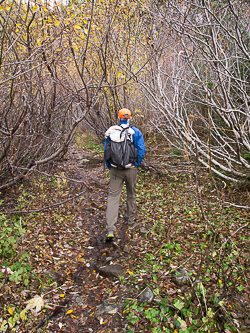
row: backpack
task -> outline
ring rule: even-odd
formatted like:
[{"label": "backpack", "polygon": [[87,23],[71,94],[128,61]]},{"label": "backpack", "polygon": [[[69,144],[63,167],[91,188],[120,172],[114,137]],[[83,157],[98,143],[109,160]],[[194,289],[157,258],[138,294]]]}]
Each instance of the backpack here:
[{"label": "backpack", "polygon": [[137,149],[134,144],[132,135],[136,133],[130,126],[125,124],[120,124],[122,125],[113,126],[105,133],[106,139],[109,135],[110,139],[106,145],[104,153],[104,158],[114,167],[125,168],[123,169],[130,168],[137,160]]}]

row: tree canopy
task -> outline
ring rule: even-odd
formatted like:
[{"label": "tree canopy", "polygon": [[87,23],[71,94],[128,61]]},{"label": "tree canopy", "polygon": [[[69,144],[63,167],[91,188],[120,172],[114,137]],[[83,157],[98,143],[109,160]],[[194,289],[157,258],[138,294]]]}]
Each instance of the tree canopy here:
[{"label": "tree canopy", "polygon": [[197,158],[201,164],[221,178],[230,182],[243,182],[249,177],[250,159],[249,70],[249,3],[228,0],[220,1],[134,1],[93,1],[46,4],[28,1],[2,1],[1,6],[0,65],[1,112],[0,117],[0,160],[2,165],[0,183],[0,188],[6,188],[43,164],[64,155],[78,125],[84,123],[92,127],[101,139],[106,128],[116,121],[118,109],[124,106],[133,109],[135,122],[143,124],[143,117],[154,130],[161,133],[167,142],[184,152],[187,158]]}]

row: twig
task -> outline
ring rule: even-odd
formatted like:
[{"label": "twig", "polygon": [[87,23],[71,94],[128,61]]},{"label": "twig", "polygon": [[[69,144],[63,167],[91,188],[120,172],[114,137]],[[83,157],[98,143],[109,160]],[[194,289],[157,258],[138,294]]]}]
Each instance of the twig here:
[{"label": "twig", "polygon": [[63,308],[67,308],[67,305],[60,305],[51,303],[47,303],[47,305],[52,306],[47,308],[51,309],[55,309],[54,308],[59,306],[59,307]]},{"label": "twig", "polygon": [[43,297],[48,294],[57,290],[63,287],[65,284],[62,285],[44,294],[42,294],[42,298]]},{"label": "twig", "polygon": [[234,236],[237,232],[249,225],[250,222],[248,222],[248,223],[236,230],[231,236],[226,239],[226,240],[222,245],[218,251],[221,251],[222,247]]},{"label": "twig", "polygon": [[[195,254],[192,255],[183,263],[177,267],[176,268],[175,270],[177,270],[188,262],[194,255]],[[166,271],[168,272],[164,273],[164,276],[168,275],[170,271]],[[191,282],[192,285],[192,282],[190,278],[189,279]],[[161,275],[163,275],[162,273]]]},{"label": "twig", "polygon": [[204,288],[203,284],[201,284],[202,288],[202,292],[205,305],[206,313],[208,312],[206,300],[205,295]]},{"label": "twig", "polygon": [[36,213],[47,209],[61,205],[74,199],[78,197],[84,193],[86,191],[83,191],[78,194],[75,195],[75,196],[65,200],[58,203],[53,204],[39,209],[34,210],[18,211],[8,211],[2,213],[4,214],[17,214],[32,213]]},{"label": "twig", "polygon": [[237,205],[229,202],[225,202],[223,203],[234,207],[246,209],[250,209],[250,206],[245,206]]},{"label": "twig", "polygon": [[[243,268],[243,264],[241,264],[241,262],[238,248],[234,241],[232,239],[231,242],[237,249],[239,262],[240,263],[240,267],[242,271],[243,277],[244,275],[245,282],[249,288],[248,280],[246,276]],[[237,269],[238,269],[237,265],[236,268]]]},{"label": "twig", "polygon": [[[250,209],[250,206],[244,206],[238,205],[228,202],[225,201],[224,203],[224,207],[232,206],[235,207],[243,209]],[[214,203],[214,202],[209,201],[202,199],[201,198],[202,202],[203,203],[214,206],[217,205],[217,202]],[[213,198],[218,198],[215,196],[213,196]]]},{"label": "twig", "polygon": [[35,329],[37,330],[38,329],[44,325],[51,317],[55,315],[59,312],[61,311],[62,307],[63,307],[69,302],[66,300],[64,300],[61,305],[58,306],[49,314],[37,325]]},{"label": "twig", "polygon": [[48,173],[37,170],[35,170],[33,171],[44,175],[48,177],[54,177],[68,180],[73,182],[82,183],[88,188],[89,188],[89,184],[88,186],[87,184],[85,181],[81,181],[74,179],[64,176],[60,176],[55,174],[55,175],[48,174]]},{"label": "twig", "polygon": [[201,309],[202,315],[204,318],[204,314],[200,300],[196,292],[195,293],[195,294],[197,298],[199,305]]},{"label": "twig", "polygon": [[186,264],[194,255],[193,253],[187,260],[176,268],[176,270],[180,268],[182,266]]}]

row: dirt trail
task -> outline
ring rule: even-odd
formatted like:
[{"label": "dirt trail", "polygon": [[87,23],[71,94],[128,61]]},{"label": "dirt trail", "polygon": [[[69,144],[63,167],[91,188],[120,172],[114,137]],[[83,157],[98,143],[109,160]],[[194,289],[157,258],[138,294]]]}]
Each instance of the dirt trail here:
[{"label": "dirt trail", "polygon": [[[102,314],[101,317],[95,314],[97,309],[105,300],[108,305],[113,299],[112,303],[123,304],[124,299],[130,296],[129,291],[120,289],[117,284],[118,278],[103,278],[98,273],[98,267],[104,266],[110,264],[118,264],[124,267],[124,273],[129,269],[129,261],[130,255],[126,249],[126,245],[131,245],[132,240],[129,232],[128,225],[124,222],[123,215],[125,206],[121,205],[120,213],[117,224],[116,238],[115,242],[106,242],[105,218],[106,210],[106,204],[108,189],[108,180],[104,172],[103,162],[100,156],[71,150],[66,160],[58,165],[58,169],[66,174],[72,179],[84,182],[88,187],[77,182],[71,182],[71,186],[75,187],[76,191],[82,191],[85,186],[86,190],[75,202],[72,202],[74,219],[70,224],[74,230],[79,229],[74,246],[70,245],[74,260],[71,261],[71,265],[68,269],[70,273],[64,277],[63,271],[65,267],[56,270],[65,286],[66,296],[66,303],[67,307],[59,312],[57,316],[53,316],[47,328],[48,332],[107,332],[121,332],[123,323],[123,319],[119,313],[113,315],[107,314]],[[70,308],[73,312],[66,315]],[[57,253],[53,254],[57,257],[61,255]],[[59,328],[59,323],[61,323],[61,331]]]}]

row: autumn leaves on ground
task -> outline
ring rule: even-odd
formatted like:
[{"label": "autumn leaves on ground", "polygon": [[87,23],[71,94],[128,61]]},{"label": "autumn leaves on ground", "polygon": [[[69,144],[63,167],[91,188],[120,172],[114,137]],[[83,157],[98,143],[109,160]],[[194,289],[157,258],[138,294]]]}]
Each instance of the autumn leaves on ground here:
[{"label": "autumn leaves on ground", "polygon": [[[125,191],[122,195],[115,243],[105,243],[105,215],[108,186],[108,170],[103,171],[103,155],[100,147],[81,147],[73,146],[63,160],[54,164],[49,173],[39,173],[1,194],[1,271],[0,275],[1,331],[8,332],[103,332],[249,332],[249,212],[226,203],[230,201],[242,206],[249,202],[248,192],[228,187],[205,172],[194,167],[190,174],[179,173],[173,174],[164,170],[156,175],[147,168],[147,159],[139,174],[137,188],[138,211],[136,224],[131,228],[124,222],[125,202]],[[124,273],[118,277],[105,277],[99,272],[102,266],[120,265]],[[139,301],[139,296],[147,286],[155,295],[150,303]],[[171,158],[171,149],[165,155]],[[182,274],[188,276],[184,280]]]}]

